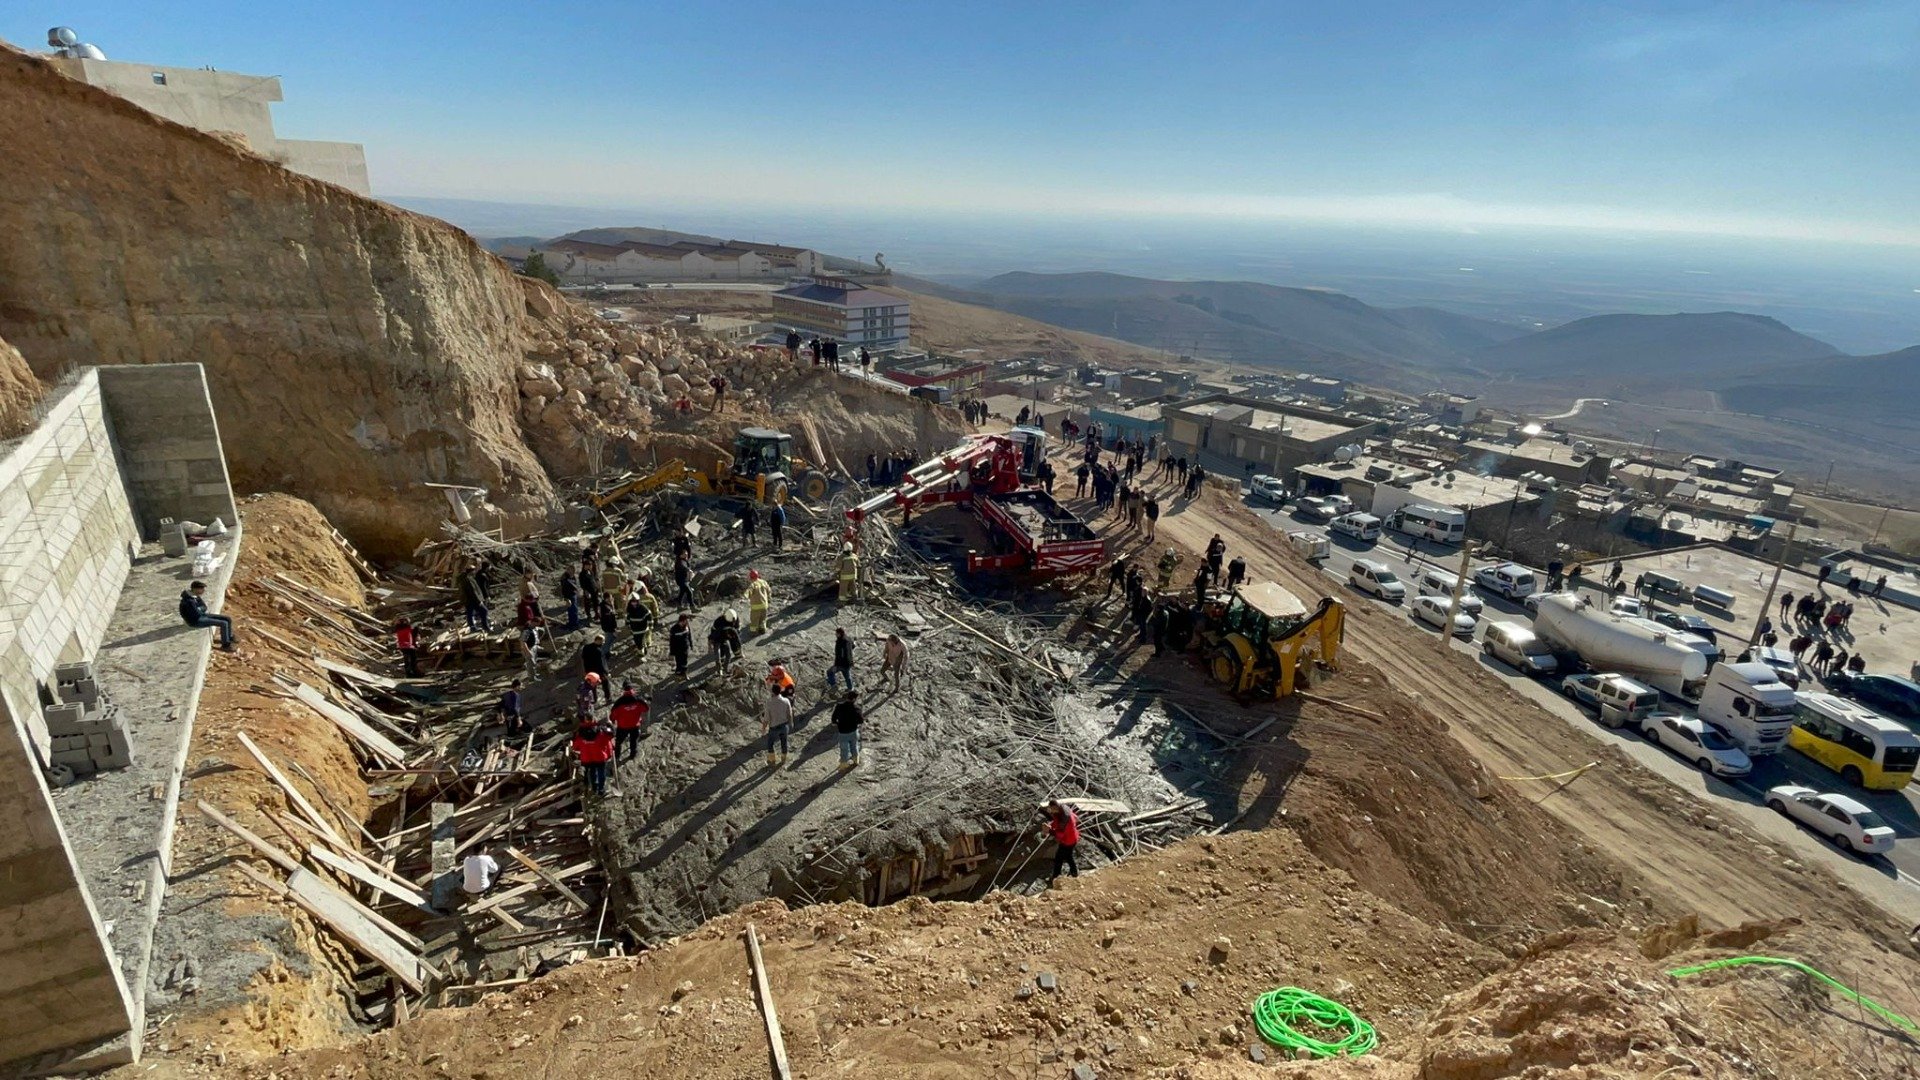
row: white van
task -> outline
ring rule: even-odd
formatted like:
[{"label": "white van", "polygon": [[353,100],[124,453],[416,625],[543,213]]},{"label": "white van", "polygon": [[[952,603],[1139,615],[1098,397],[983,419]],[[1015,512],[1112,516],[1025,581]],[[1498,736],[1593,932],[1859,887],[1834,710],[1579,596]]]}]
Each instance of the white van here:
[{"label": "white van", "polygon": [[1329,523],[1329,530],[1363,541],[1377,541],[1381,534],[1381,519],[1366,513],[1356,512],[1340,515]]},{"label": "white van", "polygon": [[1489,622],[1483,638],[1483,650],[1488,656],[1499,660],[1526,674],[1538,676],[1552,675],[1558,668],[1557,659],[1545,642],[1530,628],[1520,623],[1506,622]]},{"label": "white van", "polygon": [[[1455,574],[1441,569],[1430,568],[1420,572],[1415,579],[1415,591],[1422,595],[1436,595],[1451,598],[1455,585]],[[1462,591],[1460,599],[1460,610],[1477,618],[1481,616],[1484,606],[1483,602],[1470,588]]]},{"label": "white van", "polygon": [[1492,593],[1510,600],[1523,598],[1537,591],[1536,579],[1532,571],[1516,563],[1506,563],[1483,568],[1475,572],[1474,583]]},{"label": "white van", "polygon": [[1350,569],[1349,581],[1353,586],[1378,598],[1396,603],[1405,599],[1406,587],[1385,563],[1369,560],[1356,560]]},{"label": "white van", "polygon": [[1395,511],[1392,518],[1392,528],[1411,536],[1447,543],[1457,543],[1465,537],[1466,513],[1456,508],[1446,508],[1420,504],[1412,504]]}]

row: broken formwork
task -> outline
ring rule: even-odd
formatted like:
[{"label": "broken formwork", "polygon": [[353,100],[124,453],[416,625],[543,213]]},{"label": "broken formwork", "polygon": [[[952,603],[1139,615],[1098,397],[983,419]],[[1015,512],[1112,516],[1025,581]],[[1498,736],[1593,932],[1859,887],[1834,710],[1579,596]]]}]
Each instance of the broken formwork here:
[{"label": "broken formwork", "polygon": [[[1083,869],[1206,825],[1207,747],[1157,705],[1123,693],[1076,688],[1070,677],[1086,662],[1049,634],[1049,623],[1078,617],[1060,593],[1025,594],[1016,602],[993,602],[968,591],[947,567],[921,558],[925,544],[899,545],[884,523],[871,518],[862,528],[862,598],[837,602],[833,543],[771,552],[764,538],[751,549],[730,536],[695,553],[711,592],[693,616],[696,644],[733,598],[751,568],[769,581],[774,597],[766,632],[745,635],[743,659],[722,673],[709,653],[678,680],[662,654],[615,656],[615,682],[630,678],[652,690],[651,734],[635,759],[617,764],[612,782],[620,794],[592,809],[597,843],[629,931],[644,941],[680,933],[717,914],[768,895],[794,903],[848,900],[877,904],[909,895],[972,895],[998,886],[1031,887],[1047,865],[1039,805],[1053,796],[1079,802],[1087,841],[1080,850]],[[838,628],[855,642],[854,684],[865,715],[858,766],[841,770],[827,678]],[[789,758],[770,766],[761,730],[768,666],[782,662],[799,682]],[[888,633],[900,633],[912,652],[898,690],[880,672]],[[917,534],[934,524],[915,516]]]}]

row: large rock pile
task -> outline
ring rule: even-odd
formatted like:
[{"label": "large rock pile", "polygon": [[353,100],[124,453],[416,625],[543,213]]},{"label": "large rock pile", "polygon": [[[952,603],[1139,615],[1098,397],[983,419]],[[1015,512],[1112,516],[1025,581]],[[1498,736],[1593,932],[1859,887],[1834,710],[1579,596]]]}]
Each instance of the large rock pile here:
[{"label": "large rock pile", "polygon": [[0,440],[10,439],[25,433],[33,424],[32,408],[42,394],[41,384],[16,349],[0,338]]}]

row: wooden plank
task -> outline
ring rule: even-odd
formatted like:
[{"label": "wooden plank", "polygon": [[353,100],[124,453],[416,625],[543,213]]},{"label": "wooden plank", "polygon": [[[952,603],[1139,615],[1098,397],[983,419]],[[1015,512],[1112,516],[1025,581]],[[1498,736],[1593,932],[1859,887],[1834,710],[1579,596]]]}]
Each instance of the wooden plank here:
[{"label": "wooden plank", "polygon": [[444,908],[452,907],[455,871],[454,824],[455,809],[449,802],[435,802],[430,805],[430,826],[431,894],[434,906]]},{"label": "wooden plank", "polygon": [[257,746],[244,731],[236,731],[236,737],[265,773],[278,785],[289,800],[310,822],[334,840],[344,845],[344,841],[327,821]]},{"label": "wooden plank", "polygon": [[766,1029],[772,1060],[773,1074],[776,1080],[791,1080],[792,1075],[774,1002],[772,997],[756,929],[750,922],[746,927],[745,935],[753,977]]},{"label": "wooden plank", "polygon": [[[511,888],[488,898],[468,910],[469,915],[486,911],[531,892],[540,886],[540,882],[531,882]],[[594,860],[587,860],[553,873],[554,878],[562,880],[575,876],[598,865]]]},{"label": "wooden plank", "polygon": [[196,800],[196,807],[206,817],[243,841],[276,865],[290,873],[300,869],[299,863],[289,854],[235,822],[203,800]]},{"label": "wooden plank", "polygon": [[287,894],[361,953],[374,961],[414,992],[419,993],[424,990],[423,969],[421,959],[369,917],[366,909],[328,884],[312,872],[302,868],[292,874],[287,883]]},{"label": "wooden plank", "polygon": [[437,914],[430,906],[426,897],[398,880],[386,877],[350,859],[344,858],[325,848],[316,845],[308,847],[308,855],[314,860],[341,872],[381,893],[408,904],[431,914]]},{"label": "wooden plank", "polygon": [[376,731],[359,717],[328,700],[311,686],[295,681],[292,688],[297,698],[341,729],[379,757],[396,766],[405,765],[406,752],[386,736]]},{"label": "wooden plank", "polygon": [[576,893],[555,877],[542,864],[511,846],[504,848],[507,854],[533,872],[548,884],[558,891],[569,901],[579,907],[584,911],[591,910],[591,906]]},{"label": "wooden plank", "polygon": [[377,675],[358,668],[322,657],[315,657],[314,662],[324,670],[369,685],[388,690],[396,689],[401,685],[400,681],[389,677]]}]

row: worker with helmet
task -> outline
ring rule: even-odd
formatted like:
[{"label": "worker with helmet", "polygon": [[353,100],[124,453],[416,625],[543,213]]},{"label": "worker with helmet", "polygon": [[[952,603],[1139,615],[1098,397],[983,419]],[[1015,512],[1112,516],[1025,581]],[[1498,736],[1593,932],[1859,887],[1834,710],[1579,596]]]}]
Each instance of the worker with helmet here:
[{"label": "worker with helmet", "polygon": [[584,645],[581,650],[581,663],[584,677],[592,686],[604,692],[607,701],[610,705],[613,696],[607,662],[607,646],[605,634],[596,634],[591,641]]},{"label": "worker with helmet", "polygon": [[1170,545],[1155,565],[1158,573],[1157,590],[1161,592],[1168,591],[1171,587],[1173,576],[1180,561],[1178,550]]},{"label": "worker with helmet", "polygon": [[853,543],[843,542],[837,568],[837,573],[839,586],[838,599],[843,603],[858,599],[858,578],[860,566],[860,559],[854,548]]},{"label": "worker with helmet", "polygon": [[756,570],[750,570],[747,591],[749,607],[749,624],[750,632],[756,635],[765,633],[767,616],[771,598],[771,586]]},{"label": "worker with helmet", "polygon": [[576,716],[584,720],[592,717],[602,681],[601,676],[594,672],[587,672],[583,678],[576,693]]},{"label": "worker with helmet", "polygon": [[741,646],[739,630],[740,620],[736,609],[728,608],[714,622],[709,632],[708,638],[710,647],[716,656],[716,664],[720,671],[726,672],[739,657]]},{"label": "worker with helmet", "polygon": [[768,663],[769,667],[766,682],[769,688],[778,692],[787,697],[791,698],[795,692],[795,680],[782,662],[776,659],[770,659]]}]

